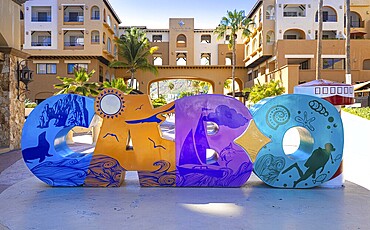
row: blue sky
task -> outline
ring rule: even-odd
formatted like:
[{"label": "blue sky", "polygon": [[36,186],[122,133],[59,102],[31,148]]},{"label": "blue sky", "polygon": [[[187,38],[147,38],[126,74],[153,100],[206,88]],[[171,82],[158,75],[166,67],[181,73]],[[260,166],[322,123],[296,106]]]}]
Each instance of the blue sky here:
[{"label": "blue sky", "polygon": [[213,29],[218,25],[222,16],[226,15],[227,10],[245,10],[246,14],[248,13],[257,0],[229,0],[225,1],[217,0],[185,0],[181,1],[171,0],[109,0],[109,1],[122,21],[121,26],[146,26],[153,29],[168,29],[169,18],[176,18],[180,17],[191,18],[195,18],[195,29]]}]

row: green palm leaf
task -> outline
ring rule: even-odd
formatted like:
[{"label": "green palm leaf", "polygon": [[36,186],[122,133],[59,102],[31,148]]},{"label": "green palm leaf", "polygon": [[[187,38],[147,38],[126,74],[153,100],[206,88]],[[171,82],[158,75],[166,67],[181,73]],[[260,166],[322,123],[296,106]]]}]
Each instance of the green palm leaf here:
[{"label": "green palm leaf", "polygon": [[109,67],[120,68],[128,68],[131,75],[130,87],[132,88],[135,76],[136,70],[148,71],[156,75],[158,74],[158,70],[156,66],[152,65],[147,58],[154,53],[159,47],[151,47],[148,39],[144,31],[136,28],[132,28],[125,31],[121,38],[114,40],[118,48],[118,55],[121,57],[122,61],[115,61],[110,63]]},{"label": "green palm leaf", "polygon": [[95,72],[95,70],[93,70],[89,73],[83,68],[79,69],[75,69],[74,72],[74,76],[76,76],[72,78],[64,77],[57,76],[57,77],[62,83],[53,85],[55,89],[59,89],[61,90],[56,93],[56,95],[61,94],[68,94],[66,93],[79,94],[85,96],[95,96],[99,93],[96,89],[100,86],[97,83],[93,82],[88,82]]}]

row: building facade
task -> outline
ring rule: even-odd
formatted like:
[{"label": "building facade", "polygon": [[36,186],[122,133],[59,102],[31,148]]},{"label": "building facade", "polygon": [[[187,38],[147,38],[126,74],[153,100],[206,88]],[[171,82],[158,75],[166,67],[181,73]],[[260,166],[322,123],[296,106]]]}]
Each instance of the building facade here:
[{"label": "building facade", "polygon": [[[288,93],[293,93],[293,86],[315,79],[315,71],[318,21],[317,23],[318,0],[302,0],[298,1],[292,0],[259,0],[247,16],[254,20],[255,27],[251,37],[245,39],[245,65],[248,69],[248,78],[247,87],[260,83],[268,82],[272,79],[280,79],[286,88]],[[323,31],[322,78],[338,82],[345,82],[345,46],[346,32],[345,16],[346,6],[344,0],[325,0],[323,10]],[[370,80],[370,50],[366,48],[370,46],[370,40],[366,40],[370,33],[370,3],[365,0],[351,1],[351,51],[352,83]]]},{"label": "building facade", "polygon": [[117,59],[117,46],[113,43],[119,34],[118,28],[121,21],[107,0],[92,0],[88,1],[64,0],[29,0],[24,5],[24,41],[23,50],[30,54],[30,68],[35,70],[33,81],[29,87],[30,91],[28,97],[32,100],[39,102],[53,95],[56,91],[52,86],[61,82],[55,76],[72,77],[74,68],[84,68],[89,71],[96,70],[91,80],[97,82],[101,82],[115,78],[115,69],[107,67],[110,62]]},{"label": "building facade", "polygon": [[25,87],[22,83],[18,84],[19,68],[25,65],[28,54],[21,51],[22,37],[21,27],[23,18],[22,5],[25,1],[0,0],[0,14],[2,18],[0,25],[0,133],[0,151],[7,151],[20,148],[20,144],[22,129],[24,121],[24,100],[25,98],[23,93]]},{"label": "building facade", "polygon": [[[224,94],[224,82],[231,77],[232,52],[228,47],[228,40],[231,38],[229,33],[222,39],[218,40],[214,33],[214,29],[194,29],[194,18],[169,18],[169,29],[149,29],[145,27],[137,27],[144,30],[152,46],[157,46],[158,50],[153,55],[150,59],[151,63],[158,66],[159,72],[158,77],[148,72],[138,72],[137,79],[141,91],[145,92],[149,92],[150,85],[158,81],[169,79],[187,79],[207,81],[211,83],[214,93]],[[237,34],[236,73],[238,88],[242,89],[247,76],[243,61],[244,51],[243,39],[240,33]],[[129,77],[125,70],[118,70],[118,75],[121,76]],[[123,34],[128,27],[120,27],[120,34]]]}]

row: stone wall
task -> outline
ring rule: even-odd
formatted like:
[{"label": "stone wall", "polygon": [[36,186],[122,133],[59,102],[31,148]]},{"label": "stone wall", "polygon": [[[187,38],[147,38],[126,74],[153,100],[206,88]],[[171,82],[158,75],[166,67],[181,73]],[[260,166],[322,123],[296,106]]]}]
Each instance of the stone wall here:
[{"label": "stone wall", "polygon": [[3,56],[2,64],[2,68],[0,70],[0,147],[6,147],[11,150],[20,148],[21,133],[25,119],[25,115],[24,100],[24,96],[21,97],[21,101],[17,99],[18,92],[17,85],[17,61],[21,61],[25,57],[23,52],[15,50],[10,48],[11,49],[0,49],[0,56]]}]

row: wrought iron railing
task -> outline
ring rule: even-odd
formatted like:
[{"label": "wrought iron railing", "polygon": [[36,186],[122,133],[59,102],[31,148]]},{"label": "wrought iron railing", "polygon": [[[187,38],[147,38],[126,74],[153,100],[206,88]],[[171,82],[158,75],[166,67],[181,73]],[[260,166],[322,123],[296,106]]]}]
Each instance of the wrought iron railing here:
[{"label": "wrought iron railing", "polygon": [[42,16],[44,17],[32,17],[31,20],[33,22],[51,22],[51,16],[45,16],[47,17]]},{"label": "wrought iron railing", "polygon": [[67,16],[65,17],[64,18],[64,22],[84,22],[84,16],[69,17]]},{"label": "wrought iron railing", "polygon": [[67,47],[83,47],[84,46],[84,42],[64,42],[64,46]]},{"label": "wrought iron railing", "polygon": [[31,46],[51,46],[51,42],[31,42]]}]

